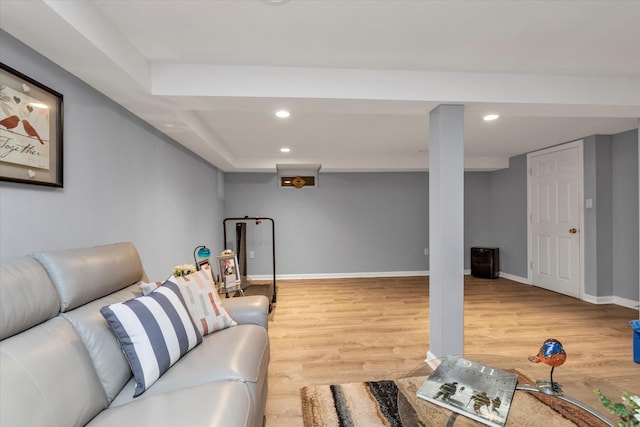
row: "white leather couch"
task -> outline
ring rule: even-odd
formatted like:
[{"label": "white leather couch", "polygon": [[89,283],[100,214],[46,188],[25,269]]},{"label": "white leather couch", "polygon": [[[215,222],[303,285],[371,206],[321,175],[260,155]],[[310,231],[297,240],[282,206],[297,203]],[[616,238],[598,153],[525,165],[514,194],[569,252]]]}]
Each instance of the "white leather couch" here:
[{"label": "white leather couch", "polygon": [[132,242],[64,251],[37,252],[28,256],[1,261],[0,271],[0,427],[73,426],[189,426],[258,427],[264,425],[269,357],[269,341],[267,331],[268,299],[262,295],[223,300],[223,305],[239,325],[204,336],[203,342],[185,355],[139,397],[133,398],[134,382],[130,368],[113,333],[99,311],[101,307],[141,296],[138,282],[146,279],[139,255]]}]

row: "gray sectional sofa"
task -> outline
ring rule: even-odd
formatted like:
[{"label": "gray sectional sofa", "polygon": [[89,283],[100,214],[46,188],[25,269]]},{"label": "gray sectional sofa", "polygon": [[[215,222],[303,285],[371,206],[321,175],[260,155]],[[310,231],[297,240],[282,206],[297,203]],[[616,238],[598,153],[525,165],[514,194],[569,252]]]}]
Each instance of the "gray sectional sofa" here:
[{"label": "gray sectional sofa", "polygon": [[264,425],[269,357],[269,341],[267,331],[268,299],[263,296],[223,299],[223,305],[239,325],[206,335],[202,343],[187,353],[139,397],[133,398],[134,382],[130,368],[115,337],[100,312],[101,307],[141,296],[137,283],[146,279],[140,258],[132,242],[90,248],[36,253],[28,256],[1,261],[0,271],[0,427],[71,426],[245,426],[258,427]]}]

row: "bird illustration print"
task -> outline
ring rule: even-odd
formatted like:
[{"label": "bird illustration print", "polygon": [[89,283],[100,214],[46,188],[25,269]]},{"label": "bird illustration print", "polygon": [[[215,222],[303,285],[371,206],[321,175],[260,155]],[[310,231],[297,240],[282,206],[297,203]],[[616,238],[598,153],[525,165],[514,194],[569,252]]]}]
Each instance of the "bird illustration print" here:
[{"label": "bird illustration print", "polygon": [[44,145],[43,141],[38,134],[35,128],[30,124],[28,120],[24,119],[22,121],[23,127],[28,136],[33,138],[37,138],[40,143]]},{"label": "bird illustration print", "polygon": [[7,129],[13,129],[17,126],[20,121],[19,117],[17,115],[13,115],[0,120],[0,125],[4,126]]}]

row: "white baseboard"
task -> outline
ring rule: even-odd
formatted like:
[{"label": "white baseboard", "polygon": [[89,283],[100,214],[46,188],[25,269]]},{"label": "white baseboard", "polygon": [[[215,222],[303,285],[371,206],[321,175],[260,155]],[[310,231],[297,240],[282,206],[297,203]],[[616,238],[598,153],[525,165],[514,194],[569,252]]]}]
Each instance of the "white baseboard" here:
[{"label": "white baseboard", "polygon": [[583,294],[581,300],[594,304],[613,304],[633,309],[638,309],[639,305],[639,301],[623,298],[615,296],[595,296],[587,294]]},{"label": "white baseboard", "polygon": [[619,305],[623,307],[632,308],[637,310],[638,308],[638,301],[635,301],[630,299],[614,296],[613,298],[613,302],[615,305]]},{"label": "white baseboard", "polygon": [[429,350],[428,351],[426,357],[427,358],[423,361],[427,364],[434,370],[440,363],[439,357]]},{"label": "white baseboard", "polygon": [[628,299],[615,296],[613,297],[614,301],[614,304],[626,307],[628,308],[637,309],[639,308],[639,301],[635,301],[630,299]]},{"label": "white baseboard", "polygon": [[[429,275],[429,271],[396,271],[392,272],[366,272],[344,273],[330,273],[308,274],[280,274],[276,275],[276,280],[298,280],[329,279],[352,278],[366,278],[389,277],[425,277]],[[247,277],[251,280],[255,280],[260,281],[273,279],[273,275],[251,275]]]},{"label": "white baseboard", "polygon": [[522,277],[514,275],[508,273],[500,272],[500,277],[520,283],[529,285],[530,283],[529,279],[527,278]]},{"label": "white baseboard", "polygon": [[[427,269],[422,271],[404,271],[382,272],[366,272],[344,273],[329,273],[307,274],[278,274],[276,277],[277,280],[294,280],[317,279],[362,278],[391,277],[425,277],[430,275]],[[500,272],[500,277],[504,278],[525,284],[529,284],[528,279],[518,276]],[[247,277],[252,280],[262,281],[272,279],[273,275],[251,275]],[[464,275],[469,275],[472,273],[468,268],[462,271]]]},{"label": "white baseboard", "polygon": [[584,293],[586,294],[583,294],[581,299],[586,302],[588,302],[594,304],[613,304],[614,302],[614,297],[612,296],[595,296],[591,295]]},{"label": "white baseboard", "polygon": [[439,357],[429,350],[428,351],[426,357],[425,362],[428,362],[434,360],[434,359],[438,359]]},{"label": "white baseboard", "polygon": [[[500,271],[499,274],[500,277],[510,280],[525,284],[530,284],[528,278],[525,278]],[[465,276],[466,275],[471,275],[471,271],[466,269],[464,271]]]}]

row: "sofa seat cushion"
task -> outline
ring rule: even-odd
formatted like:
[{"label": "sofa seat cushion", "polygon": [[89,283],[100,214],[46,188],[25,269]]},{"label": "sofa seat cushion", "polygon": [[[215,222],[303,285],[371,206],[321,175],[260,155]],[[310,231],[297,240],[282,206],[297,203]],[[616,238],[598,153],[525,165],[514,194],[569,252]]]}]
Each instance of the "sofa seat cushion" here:
[{"label": "sofa seat cushion", "polygon": [[152,397],[137,400],[126,405],[106,409],[93,419],[87,426],[94,427],[110,427],[114,426],[123,427],[129,426],[133,427],[148,426],[158,427],[195,426],[245,427],[254,425],[255,414],[252,408],[250,396],[244,384],[235,382],[214,382],[156,395]]},{"label": "sofa seat cushion", "polygon": [[[237,325],[239,326],[218,331],[205,337],[202,343],[184,356],[174,365],[143,394],[135,400],[147,398],[156,395],[204,383],[219,381],[232,381],[248,383],[251,390],[255,390],[254,399],[262,388],[262,384],[266,379],[269,360],[269,342],[267,332],[264,328],[256,325]],[[134,400],[133,395],[135,386],[133,380],[130,380],[112,402],[111,407],[122,405]]]},{"label": "sofa seat cushion", "polygon": [[56,317],[19,334],[0,341],[0,426],[82,426],[107,406],[107,400],[103,389],[94,370],[89,355],[72,326],[62,318]]}]

